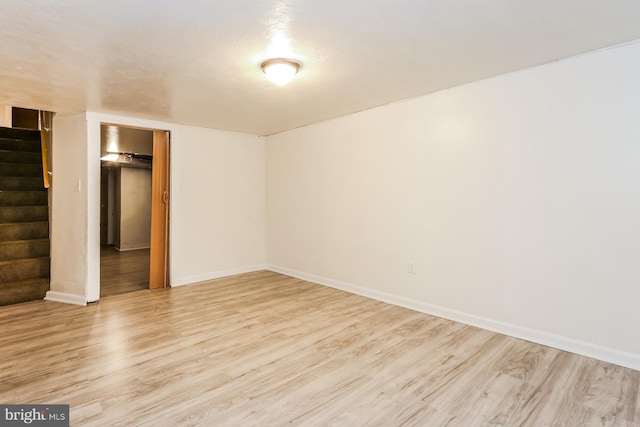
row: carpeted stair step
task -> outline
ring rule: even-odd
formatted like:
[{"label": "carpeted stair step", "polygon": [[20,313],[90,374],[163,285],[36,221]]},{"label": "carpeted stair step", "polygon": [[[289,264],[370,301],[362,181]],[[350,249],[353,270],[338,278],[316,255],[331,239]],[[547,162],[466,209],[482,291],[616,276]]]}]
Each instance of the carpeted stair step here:
[{"label": "carpeted stair step", "polygon": [[4,191],[0,190],[0,206],[40,206],[48,204],[48,192],[43,190],[44,191]]},{"label": "carpeted stair step", "polygon": [[2,161],[2,158],[0,158],[0,176],[11,177],[42,177],[42,164],[28,164],[6,163]]},{"label": "carpeted stair step", "polygon": [[14,206],[10,207],[0,207],[0,223],[32,222],[48,221],[48,206]]},{"label": "carpeted stair step", "polygon": [[31,239],[47,239],[49,236],[49,224],[45,221],[40,222],[32,222],[10,223],[0,223],[0,241],[26,240]]},{"label": "carpeted stair step", "polygon": [[41,164],[42,160],[41,153],[39,152],[6,151],[0,150],[0,159],[3,163],[24,164]]},{"label": "carpeted stair step", "polygon": [[50,264],[49,257],[41,257],[39,258],[34,258],[6,261],[0,261],[0,283],[10,281],[24,280],[28,279],[37,278],[49,277],[50,271]]},{"label": "carpeted stair step", "polygon": [[11,151],[34,152],[41,152],[41,141],[26,141],[0,138],[0,151]]},{"label": "carpeted stair step", "polygon": [[10,128],[0,127],[0,138],[10,140],[18,140],[22,142],[29,141],[40,141],[40,131],[36,130],[31,130],[14,128]]},{"label": "carpeted stair step", "polygon": [[34,300],[43,299],[49,288],[50,262],[50,248],[48,216],[48,192],[43,185],[40,131],[6,128],[0,128],[0,306]]},{"label": "carpeted stair step", "polygon": [[44,190],[44,186],[43,181],[42,174],[39,173],[37,177],[14,177],[0,176],[0,191],[29,191]]},{"label": "carpeted stair step", "polygon": [[0,242],[0,262],[7,261],[30,258],[35,258],[48,257],[50,246],[49,239],[39,239],[35,240],[23,240]]},{"label": "carpeted stair step", "polygon": [[21,303],[23,302],[43,299],[50,287],[49,278],[37,278],[32,279],[4,282],[0,282],[0,306],[5,305]]}]

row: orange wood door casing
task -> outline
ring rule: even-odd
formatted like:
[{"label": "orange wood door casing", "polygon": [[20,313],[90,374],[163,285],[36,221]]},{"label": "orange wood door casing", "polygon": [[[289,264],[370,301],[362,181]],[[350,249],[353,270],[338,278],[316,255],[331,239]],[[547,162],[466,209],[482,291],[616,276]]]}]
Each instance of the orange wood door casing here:
[{"label": "orange wood door casing", "polygon": [[168,263],[169,223],[169,131],[154,131],[153,142],[152,185],[152,206],[151,211],[150,270],[149,289],[163,288],[168,286]]}]

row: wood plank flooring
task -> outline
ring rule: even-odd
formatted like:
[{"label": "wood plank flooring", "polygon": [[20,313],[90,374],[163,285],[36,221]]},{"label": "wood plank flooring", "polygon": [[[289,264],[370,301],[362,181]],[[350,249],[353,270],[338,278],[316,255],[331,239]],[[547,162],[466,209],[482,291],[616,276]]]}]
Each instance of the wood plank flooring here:
[{"label": "wood plank flooring", "polygon": [[172,289],[146,290],[103,298],[96,306],[80,307],[41,301],[0,308],[0,403],[70,403],[72,425],[80,426],[281,426],[640,426],[640,372],[635,371],[361,297],[271,272],[258,272]]},{"label": "wood plank flooring", "polygon": [[150,249],[143,249],[119,252],[112,246],[101,245],[100,292],[101,297],[113,295],[145,289],[149,289],[150,253]]}]

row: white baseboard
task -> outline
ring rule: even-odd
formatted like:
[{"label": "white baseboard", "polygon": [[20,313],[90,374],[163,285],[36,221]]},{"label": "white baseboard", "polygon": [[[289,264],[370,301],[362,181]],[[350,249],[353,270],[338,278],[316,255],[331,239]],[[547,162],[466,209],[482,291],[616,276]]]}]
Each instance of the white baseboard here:
[{"label": "white baseboard", "polygon": [[196,283],[230,276],[258,271],[267,269],[266,264],[257,264],[259,265],[248,266],[210,272],[202,274],[192,275],[176,278],[172,278],[171,283],[171,287],[174,287],[192,284]]},{"label": "white baseboard", "polygon": [[115,246],[114,247],[117,251],[122,252],[138,250],[145,249],[150,249],[150,246],[148,245],[144,246],[136,247],[129,247],[123,248]]},{"label": "white baseboard", "polygon": [[48,301],[52,301],[57,302],[78,305],[84,306],[88,304],[87,303],[85,296],[54,291],[47,291],[46,295],[44,299]]},{"label": "white baseboard", "polygon": [[370,298],[427,314],[455,321],[547,346],[596,359],[640,371],[640,355],[606,347],[591,343],[543,331],[527,328],[482,317],[390,294],[337,281],[274,265],[267,264],[267,269],[272,271]]}]

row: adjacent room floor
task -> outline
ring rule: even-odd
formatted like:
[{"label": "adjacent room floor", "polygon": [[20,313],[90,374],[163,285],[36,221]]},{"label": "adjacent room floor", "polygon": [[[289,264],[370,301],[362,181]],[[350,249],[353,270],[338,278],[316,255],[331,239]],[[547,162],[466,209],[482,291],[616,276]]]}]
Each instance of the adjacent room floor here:
[{"label": "adjacent room floor", "polygon": [[627,426],[640,425],[640,372],[635,371],[384,303],[271,272],[262,271],[173,289],[146,290],[102,298],[98,304],[82,307],[46,301],[33,302],[0,308],[0,349],[0,401],[4,403],[34,403],[71,404],[71,425],[94,426],[117,425],[155,426],[210,425],[238,426],[289,425],[320,426],[482,426]]},{"label": "adjacent room floor", "polygon": [[113,246],[101,245],[100,272],[100,296],[103,297],[145,289],[149,288],[150,249],[145,249],[126,251],[118,251]]}]

